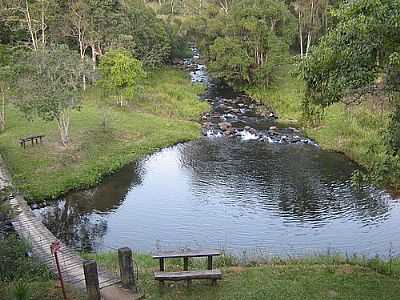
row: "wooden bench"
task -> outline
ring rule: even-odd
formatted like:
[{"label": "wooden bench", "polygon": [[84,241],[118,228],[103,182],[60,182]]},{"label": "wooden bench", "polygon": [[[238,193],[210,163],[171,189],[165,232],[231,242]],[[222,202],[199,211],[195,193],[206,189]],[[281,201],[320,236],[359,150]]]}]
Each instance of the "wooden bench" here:
[{"label": "wooden bench", "polygon": [[[192,279],[211,279],[214,286],[218,280],[222,279],[222,275],[221,271],[213,268],[213,257],[221,255],[221,251],[185,251],[183,252],[164,252],[153,256],[153,259],[159,259],[160,271],[154,273],[154,278],[159,281],[161,286],[163,286],[165,281],[177,281],[186,280],[189,287],[190,286]],[[189,271],[189,258],[195,258],[198,257],[208,257],[208,270],[202,271]],[[165,260],[173,258],[183,258],[184,264],[184,270],[179,272],[165,272]]]},{"label": "wooden bench", "polygon": [[31,136],[25,137],[20,139],[20,143],[21,147],[26,148],[26,143],[27,143],[31,142],[32,146],[35,144],[41,143],[43,138],[46,137],[43,135],[34,135],[36,136]]}]

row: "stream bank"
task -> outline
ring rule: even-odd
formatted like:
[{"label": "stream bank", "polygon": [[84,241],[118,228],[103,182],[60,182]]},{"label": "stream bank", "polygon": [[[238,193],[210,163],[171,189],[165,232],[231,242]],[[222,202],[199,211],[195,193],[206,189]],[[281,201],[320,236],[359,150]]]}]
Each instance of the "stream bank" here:
[{"label": "stream bank", "polygon": [[[119,172],[107,178],[95,188],[70,194],[35,212],[59,238],[79,249],[104,251],[109,247],[129,246],[140,252],[150,252],[156,249],[169,250],[180,248],[219,248],[234,254],[255,252],[266,256],[295,257],[336,252],[363,255],[367,257],[397,255],[396,249],[400,249],[398,234],[400,203],[385,192],[366,185],[354,190],[351,182],[351,175],[359,167],[343,155],[323,150],[291,129],[277,126],[271,112],[261,116],[254,103],[239,95],[232,95],[230,91],[209,81],[205,67],[186,62],[195,83],[198,78],[208,84],[209,91],[202,101],[212,103],[212,112],[203,116],[203,138],[167,148],[125,167]],[[229,126],[222,118],[228,118],[230,113],[238,122],[231,121]]]}]

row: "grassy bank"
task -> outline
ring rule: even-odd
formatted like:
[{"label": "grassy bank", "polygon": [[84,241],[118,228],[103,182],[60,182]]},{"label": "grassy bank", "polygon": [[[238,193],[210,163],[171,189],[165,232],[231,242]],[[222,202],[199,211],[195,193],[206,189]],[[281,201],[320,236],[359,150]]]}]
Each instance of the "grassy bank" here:
[{"label": "grassy bank", "polygon": [[[194,139],[199,136],[199,126],[196,121],[202,112],[208,109],[207,104],[198,101],[197,95],[201,92],[202,88],[198,86],[193,86],[185,73],[177,70],[165,69],[148,74],[142,95],[129,103],[128,107],[119,108],[115,105],[106,105],[101,91],[93,88],[87,91],[81,111],[74,111],[71,116],[71,143],[66,149],[60,145],[56,122],[44,122],[40,120],[29,121],[14,107],[7,107],[7,128],[0,136],[0,151],[6,162],[17,187],[30,200],[40,201],[47,198],[54,198],[67,191],[92,186],[100,182],[104,175],[114,172],[130,161],[140,158],[161,148],[180,142]],[[22,149],[18,142],[20,138],[33,134],[46,134],[43,145]],[[103,128],[102,124],[104,112],[107,117],[107,130]]]},{"label": "grassy bank", "polygon": [[[379,99],[375,97],[368,97],[363,100],[361,104],[354,104],[348,105],[341,103],[337,103],[332,105],[326,109],[324,118],[320,124],[316,127],[307,126],[302,121],[301,104],[304,93],[304,83],[300,80],[291,76],[292,67],[288,66],[281,71],[279,79],[271,89],[253,88],[248,91],[251,96],[265,104],[270,106],[276,111],[279,116],[281,121],[288,121],[296,123],[298,127],[302,127],[306,135],[315,140],[322,148],[336,151],[344,153],[350,158],[367,168],[371,169],[380,164],[385,160],[385,146],[383,134],[388,123],[391,111],[386,99]],[[395,185],[396,178],[390,179],[388,175],[388,185]]]},{"label": "grassy bank", "polygon": [[[141,254],[134,257],[139,267],[139,285],[141,290],[145,292],[147,299],[184,299],[189,300],[200,299],[204,300],[235,299],[334,299],[397,299],[400,288],[398,281],[400,274],[400,262],[385,263],[378,260],[348,259],[339,256],[321,257],[312,257],[300,260],[278,260],[261,263],[240,263],[236,258],[228,256],[216,260],[215,265],[223,270],[223,280],[215,287],[211,287],[209,283],[204,281],[194,281],[190,289],[186,287],[184,282],[170,284],[161,292],[157,283],[153,278],[152,272],[158,268],[157,261],[153,261],[150,256]],[[118,261],[115,252],[95,255],[85,255],[85,257],[94,258],[97,262],[113,272],[118,272]],[[167,270],[177,270],[183,268],[180,260],[167,260]],[[196,261],[190,268],[206,268],[205,262]]]}]

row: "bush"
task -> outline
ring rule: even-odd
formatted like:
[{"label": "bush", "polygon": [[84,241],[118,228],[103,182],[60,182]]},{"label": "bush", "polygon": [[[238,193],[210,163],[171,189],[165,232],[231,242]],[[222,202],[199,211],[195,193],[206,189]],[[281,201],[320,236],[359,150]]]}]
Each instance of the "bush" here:
[{"label": "bush", "polygon": [[17,280],[31,281],[38,280],[47,280],[51,279],[51,274],[44,265],[43,265],[37,260],[26,255],[30,250],[29,245],[24,241],[15,236],[11,236],[0,242],[0,281],[5,282],[9,282]]}]

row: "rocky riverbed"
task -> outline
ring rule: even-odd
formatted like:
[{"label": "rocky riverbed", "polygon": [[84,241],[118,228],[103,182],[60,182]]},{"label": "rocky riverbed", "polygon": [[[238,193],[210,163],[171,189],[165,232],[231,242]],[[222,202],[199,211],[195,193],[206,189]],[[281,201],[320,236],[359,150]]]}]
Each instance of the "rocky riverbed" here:
[{"label": "rocky riverbed", "polygon": [[209,101],[212,110],[201,117],[202,128],[202,132],[204,136],[215,138],[222,137],[240,138],[245,141],[250,140],[256,140],[276,144],[292,144],[299,143],[317,145],[311,140],[306,138],[302,135],[301,131],[293,127],[282,126],[278,121],[278,116],[273,112],[244,94],[235,92],[230,88],[209,78],[206,66],[202,64],[199,52],[197,48],[192,48],[193,57],[180,62],[180,65],[190,73],[193,84],[207,84],[207,91],[203,97],[204,101]]}]

